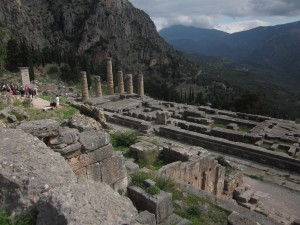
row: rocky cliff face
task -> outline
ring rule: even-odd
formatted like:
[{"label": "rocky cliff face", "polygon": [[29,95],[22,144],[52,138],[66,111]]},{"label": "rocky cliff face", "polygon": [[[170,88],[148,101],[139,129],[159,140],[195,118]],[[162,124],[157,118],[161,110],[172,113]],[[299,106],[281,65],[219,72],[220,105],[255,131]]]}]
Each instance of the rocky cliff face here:
[{"label": "rocky cliff face", "polygon": [[2,0],[0,3],[0,21],[4,28],[6,36],[6,40],[12,38],[24,40],[35,48],[56,47],[61,47],[64,49],[72,48],[79,53],[88,53],[92,58],[94,64],[99,64],[103,59],[109,55],[116,59],[118,66],[124,70],[133,70],[133,67],[141,69],[157,65],[175,63],[171,60],[180,57],[180,54],[163,41],[156,31],[155,26],[147,14],[136,8],[127,0],[26,0]]}]

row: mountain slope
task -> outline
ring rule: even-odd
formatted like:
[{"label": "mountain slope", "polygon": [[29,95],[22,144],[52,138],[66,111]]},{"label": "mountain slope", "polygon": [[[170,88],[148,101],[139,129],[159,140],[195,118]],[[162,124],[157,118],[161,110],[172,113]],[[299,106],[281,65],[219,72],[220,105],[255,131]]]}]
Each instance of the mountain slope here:
[{"label": "mountain slope", "polygon": [[[0,3],[0,22],[5,32],[5,40],[13,39],[22,40],[36,48],[42,49],[46,47],[53,48],[72,49],[79,54],[86,53],[91,56],[94,65],[99,65],[103,59],[108,56],[112,56],[118,67],[122,68],[124,72],[138,70],[144,70],[150,67],[165,65],[172,65],[174,60],[178,63],[178,59],[181,59],[181,54],[173,48],[168,45],[158,34],[154,24],[146,13],[136,8],[127,0],[21,0],[2,0]],[[184,65],[186,61],[180,60],[179,66]]]},{"label": "mountain slope", "polygon": [[[236,62],[243,64],[259,73],[263,77],[269,80],[287,87],[293,87],[296,91],[300,84],[300,22],[296,22],[288,24],[269,27],[260,27],[250,30],[216,37],[212,35],[205,38],[200,34],[198,39],[193,36],[193,38],[189,38],[189,29],[192,36],[195,32],[195,28],[186,28],[186,34],[184,39],[172,39],[162,30],[160,33],[167,41],[175,47],[183,51],[205,55],[210,55],[230,58]],[[175,38],[181,34],[173,33]],[[168,28],[170,33],[174,28]],[[199,29],[199,32],[205,32],[203,29]],[[205,31],[210,32],[210,29]]]}]

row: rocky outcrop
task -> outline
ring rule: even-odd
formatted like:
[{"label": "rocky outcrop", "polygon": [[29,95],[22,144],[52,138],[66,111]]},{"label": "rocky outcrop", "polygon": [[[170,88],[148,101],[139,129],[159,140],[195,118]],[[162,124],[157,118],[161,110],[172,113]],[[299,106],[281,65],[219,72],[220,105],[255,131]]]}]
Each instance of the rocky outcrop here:
[{"label": "rocky outcrop", "polygon": [[50,149],[41,141],[37,138],[19,129],[8,129],[0,128],[0,144],[1,148],[0,153],[0,208],[4,208],[13,217],[18,217],[22,214],[31,209],[35,209],[38,213],[37,220],[38,225],[50,224],[53,225],[58,224],[62,225],[69,224],[75,225],[80,224],[100,224],[111,225],[129,223],[137,212],[129,200],[115,192],[106,184],[88,180],[83,180],[78,182],[76,176],[60,154],[56,153]]},{"label": "rocky outcrop", "polygon": [[110,54],[124,72],[135,69],[130,65],[138,65],[142,69],[151,66],[175,63],[178,67],[178,60],[182,61],[181,56],[175,49],[171,47],[161,38],[157,32],[154,24],[146,13],[136,8],[127,0],[77,0],[67,1],[59,0],[55,1],[45,0],[27,0],[23,1],[15,0],[4,0],[0,2],[0,21],[4,26],[6,40],[12,37],[18,40],[24,40],[31,46],[41,49],[48,47],[59,47],[65,49],[73,48],[79,53],[86,53],[90,55],[94,65],[98,65]]}]

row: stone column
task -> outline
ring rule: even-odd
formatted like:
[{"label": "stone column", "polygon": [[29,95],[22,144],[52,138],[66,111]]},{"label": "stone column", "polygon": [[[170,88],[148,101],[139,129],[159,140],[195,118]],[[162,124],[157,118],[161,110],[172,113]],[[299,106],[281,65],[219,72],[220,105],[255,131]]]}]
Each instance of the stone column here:
[{"label": "stone column", "polygon": [[114,83],[113,79],[112,64],[112,60],[111,58],[107,58],[107,78],[108,94],[110,95],[114,95]]},{"label": "stone column", "polygon": [[83,101],[89,99],[88,85],[86,72],[85,71],[81,71],[81,77],[82,93],[82,99]]},{"label": "stone column", "polygon": [[133,93],[133,85],[132,74],[127,74],[127,80],[126,78],[127,83],[126,81],[127,91],[126,89],[127,93],[127,94],[132,95]]},{"label": "stone column", "polygon": [[122,71],[118,71],[118,92],[121,93],[119,94],[124,93],[124,85],[123,76],[123,72]]},{"label": "stone column", "polygon": [[101,97],[102,95],[101,79],[101,78],[100,76],[96,76],[95,79],[96,80],[95,93],[96,97]]},{"label": "stone column", "polygon": [[19,67],[20,72],[21,76],[22,84],[23,86],[28,85],[30,85],[30,80],[29,71],[29,67]]},{"label": "stone column", "polygon": [[138,77],[138,95],[143,96],[144,96],[144,85],[143,74],[140,74]]}]

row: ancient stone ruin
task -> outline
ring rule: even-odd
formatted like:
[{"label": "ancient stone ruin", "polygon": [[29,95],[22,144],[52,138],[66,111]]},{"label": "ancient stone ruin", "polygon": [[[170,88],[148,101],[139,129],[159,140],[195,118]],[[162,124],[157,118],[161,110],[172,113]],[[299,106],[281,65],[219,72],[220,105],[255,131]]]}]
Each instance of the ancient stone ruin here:
[{"label": "ancient stone ruin", "polygon": [[126,88],[127,94],[132,95],[133,93],[133,83],[132,74],[127,74],[126,81]]},{"label": "ancient stone ruin", "polygon": [[120,93],[124,93],[124,85],[123,76],[123,72],[122,71],[118,71],[118,92]]},{"label": "ancient stone ruin", "polygon": [[109,95],[113,95],[114,93],[114,82],[113,78],[112,65],[112,60],[111,58],[107,58],[107,79],[108,93]]},{"label": "ancient stone ruin", "polygon": [[19,67],[21,78],[22,84],[23,86],[27,85],[30,85],[30,80],[29,71],[29,67]]},{"label": "ancient stone ruin", "polygon": [[81,74],[81,83],[82,87],[81,85],[82,89],[82,100],[84,101],[88,99],[89,99],[88,83],[87,79],[87,75],[85,71],[82,71]]},{"label": "ancient stone ruin", "polygon": [[96,82],[95,89],[95,96],[97,97],[101,97],[102,95],[102,89],[101,82],[101,78],[100,76],[96,76],[95,78]]}]

